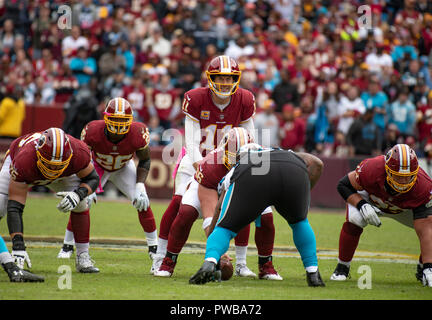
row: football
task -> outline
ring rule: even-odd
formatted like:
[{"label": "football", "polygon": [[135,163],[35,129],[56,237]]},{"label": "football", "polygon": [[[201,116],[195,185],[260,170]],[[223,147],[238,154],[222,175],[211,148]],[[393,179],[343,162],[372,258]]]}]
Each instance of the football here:
[{"label": "football", "polygon": [[233,266],[232,264],[227,258],[223,257],[220,260],[221,279],[223,281],[229,280],[232,277],[233,273]]}]

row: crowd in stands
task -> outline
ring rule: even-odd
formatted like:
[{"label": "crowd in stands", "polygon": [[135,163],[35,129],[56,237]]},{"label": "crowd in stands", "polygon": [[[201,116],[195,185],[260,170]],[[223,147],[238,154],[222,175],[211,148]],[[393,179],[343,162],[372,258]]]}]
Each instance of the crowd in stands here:
[{"label": "crowd in stands", "polygon": [[[167,128],[182,128],[181,102],[185,91],[206,85],[205,71],[208,61],[220,54],[229,55],[238,61],[242,71],[241,86],[255,93],[257,105],[255,127],[266,130],[266,134],[257,138],[264,144],[311,152],[327,156],[354,156],[381,154],[395,143],[403,142],[412,146],[420,157],[432,157],[432,2],[425,0],[367,0],[363,1],[319,0],[88,0],[79,1],[16,0],[3,2],[0,11],[0,72],[1,82],[0,127],[3,120],[2,106],[19,87],[23,93],[21,100],[28,104],[52,105],[63,104],[75,114],[78,103],[86,107],[82,99],[92,99],[92,105],[99,109],[109,97],[122,96],[131,102],[136,112],[136,118],[150,126],[154,146],[162,143],[161,134]],[[71,28],[60,28],[59,21],[66,14],[58,9],[65,4],[71,9]],[[89,117],[98,117],[97,113],[88,112]],[[369,10],[358,11],[365,4]],[[361,16],[370,12],[367,20]],[[370,21],[366,26],[358,21]]]}]

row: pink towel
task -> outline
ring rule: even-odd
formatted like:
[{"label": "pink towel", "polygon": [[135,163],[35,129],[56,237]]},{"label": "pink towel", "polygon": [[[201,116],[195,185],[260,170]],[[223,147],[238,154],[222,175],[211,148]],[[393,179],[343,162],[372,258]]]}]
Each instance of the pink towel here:
[{"label": "pink towel", "polygon": [[181,151],[177,159],[176,165],[173,171],[172,177],[173,177],[174,180],[179,166],[182,159],[185,155],[186,154],[186,150],[185,147],[182,147]]},{"label": "pink towel", "polygon": [[97,162],[93,161],[93,164],[96,171],[99,176],[99,185],[95,192],[98,194],[104,192],[103,188],[101,184],[100,180],[102,177],[105,171],[104,170]]}]

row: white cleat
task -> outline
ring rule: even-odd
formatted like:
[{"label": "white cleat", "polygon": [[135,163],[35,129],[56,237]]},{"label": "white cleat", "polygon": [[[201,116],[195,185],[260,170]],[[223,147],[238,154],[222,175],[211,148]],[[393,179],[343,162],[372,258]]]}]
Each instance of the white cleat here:
[{"label": "white cleat", "polygon": [[69,259],[72,257],[74,250],[73,245],[70,245],[64,244],[57,256],[57,258],[62,259]]},{"label": "white cleat", "polygon": [[154,275],[157,270],[159,270],[160,267],[164,258],[164,255],[158,254],[153,254],[152,259],[153,261],[152,266],[150,272],[151,275]]},{"label": "white cleat", "polygon": [[246,265],[247,264],[236,264],[235,273],[238,276],[243,277],[247,277],[256,278],[257,276],[256,274],[249,269]]},{"label": "white cleat", "polygon": [[81,273],[98,273],[99,269],[95,267],[94,266],[94,262],[91,258],[88,252],[82,252],[81,254],[77,255],[76,260],[76,270]]}]

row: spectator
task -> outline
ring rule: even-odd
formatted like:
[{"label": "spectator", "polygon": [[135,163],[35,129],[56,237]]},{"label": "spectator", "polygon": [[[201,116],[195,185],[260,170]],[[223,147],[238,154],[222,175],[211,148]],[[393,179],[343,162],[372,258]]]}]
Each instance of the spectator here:
[{"label": "spectator", "polygon": [[426,104],[420,105],[417,109],[417,117],[418,139],[419,143],[424,147],[429,139],[432,135],[432,90],[430,90],[428,96]]},{"label": "spectator", "polygon": [[385,85],[383,89],[388,98],[390,104],[396,100],[399,93],[402,90],[403,86],[402,82],[400,81],[400,77],[399,73],[395,70],[394,70],[390,77],[389,84]]},{"label": "spectator", "polygon": [[14,139],[22,135],[22,123],[25,117],[25,103],[23,98],[24,94],[22,86],[15,86],[12,92],[8,94],[1,100],[0,105],[0,138],[9,138]]},{"label": "spectator", "polygon": [[130,50],[130,46],[127,39],[121,39],[120,43],[120,47],[117,49],[119,54],[123,56],[125,61],[125,73],[127,77],[131,78],[133,74],[133,72],[135,65],[135,57],[134,53]]},{"label": "spectator", "polygon": [[91,77],[94,76],[97,70],[97,64],[94,58],[88,56],[86,48],[80,47],[77,52],[77,56],[70,60],[70,68],[73,74],[77,79],[80,87],[81,86],[89,84]]},{"label": "spectator", "polygon": [[30,84],[27,88],[26,93],[26,104],[51,105],[54,101],[56,93],[53,87],[52,82],[45,81],[43,77],[37,77],[34,82]]},{"label": "spectator", "polygon": [[353,123],[350,127],[346,139],[347,143],[350,148],[350,156],[378,156],[381,152],[381,132],[378,126],[373,121],[375,112],[373,108],[369,108],[357,119]]},{"label": "spectator", "polygon": [[386,120],[385,118],[388,105],[388,99],[386,95],[380,88],[380,82],[376,79],[371,79],[368,86],[368,91],[366,91],[361,94],[361,98],[367,110],[372,109],[374,110],[374,117],[373,121],[378,126],[381,135],[385,132]]},{"label": "spectator", "polygon": [[162,29],[158,24],[151,29],[151,35],[142,42],[141,50],[144,52],[152,52],[157,53],[157,55],[163,58],[167,56],[171,53],[171,44],[168,40],[163,37],[162,33]]},{"label": "spectator", "polygon": [[347,134],[349,129],[355,118],[364,113],[366,109],[362,100],[358,95],[358,88],[351,86],[347,92],[347,96],[344,96],[341,98],[338,110],[339,118],[337,130],[343,134],[343,136]]},{"label": "spectator", "polygon": [[414,88],[420,84],[425,82],[424,75],[424,74],[420,72],[420,62],[417,60],[413,60],[409,62],[409,66],[407,71],[402,75],[401,80],[403,85],[408,88],[410,93],[412,94],[414,92]]},{"label": "spectator", "polygon": [[6,19],[3,24],[3,30],[0,34],[0,48],[3,52],[7,53],[11,51],[14,45],[15,39],[16,34],[15,33],[13,20],[9,19]]},{"label": "spectator", "polygon": [[142,78],[139,74],[135,74],[131,81],[131,85],[123,87],[123,94],[126,100],[130,102],[133,108],[135,114],[134,115],[137,120],[148,124],[150,117],[146,96],[146,90],[143,84]]},{"label": "spectator", "polygon": [[159,123],[159,118],[156,116],[152,116],[148,122],[148,126],[150,138],[150,146],[156,146],[163,145],[167,144],[162,140],[164,129]]},{"label": "spectator", "polygon": [[225,50],[225,54],[237,60],[242,56],[252,56],[254,53],[254,48],[253,46],[248,44],[246,39],[243,35],[238,38],[234,40],[229,41],[227,49]]},{"label": "spectator", "polygon": [[81,30],[79,26],[73,25],[71,31],[71,35],[70,35],[66,37],[62,40],[61,49],[62,47],[62,57],[66,59],[69,59],[78,49],[82,47],[86,49],[87,51],[89,48],[89,43],[86,37],[81,36]]},{"label": "spectator", "polygon": [[300,96],[297,89],[297,86],[291,82],[289,73],[285,70],[281,70],[280,75],[281,79],[280,83],[275,86],[272,92],[271,99],[275,101],[276,107],[275,112],[281,112],[284,105],[290,103],[298,106],[300,102]]},{"label": "spectator", "polygon": [[391,74],[393,67],[393,61],[390,55],[384,52],[384,45],[380,44],[376,44],[376,52],[372,52],[367,55],[365,61],[368,66],[369,71],[379,76],[384,72]]},{"label": "spectator", "polygon": [[47,2],[46,4],[41,6],[39,11],[39,15],[37,19],[32,23],[31,29],[33,33],[32,40],[33,55],[33,59],[40,59],[44,42],[44,39],[46,39],[50,32],[51,19],[50,16],[51,11]]},{"label": "spectator", "polygon": [[201,21],[200,28],[193,32],[193,36],[195,40],[195,43],[199,50],[202,56],[206,51],[206,47],[211,44],[213,45],[217,45],[217,39],[218,35],[215,29],[215,26],[210,16],[204,16]]},{"label": "spectator", "polygon": [[283,106],[282,116],[282,120],[280,123],[280,145],[282,149],[291,149],[295,151],[302,151],[305,138],[305,123],[301,119],[294,117],[294,106],[291,104],[287,104]]},{"label": "spectator", "polygon": [[92,27],[95,22],[97,18],[97,9],[96,5],[94,5],[92,0],[83,0],[82,3],[78,3],[73,6],[73,22],[81,27],[81,29],[88,29]]},{"label": "spectator", "polygon": [[160,124],[165,130],[171,128],[172,122],[180,113],[180,107],[181,103],[180,98],[176,89],[172,87],[170,75],[168,74],[162,76],[160,81],[155,87],[151,96],[152,97],[150,106],[149,110],[152,117],[158,117]]},{"label": "spectator", "polygon": [[398,128],[400,134],[406,137],[415,133],[416,110],[414,105],[409,99],[409,92],[408,88],[404,88],[399,94],[397,100],[390,105],[388,112],[388,124],[395,124]]},{"label": "spectator", "polygon": [[104,95],[105,98],[122,97],[123,97],[124,93],[124,89],[126,85],[125,76],[124,70],[120,69],[117,69],[113,74],[108,77],[104,83],[103,89]]},{"label": "spectator", "polygon": [[395,145],[401,143],[405,142],[403,138],[400,134],[398,128],[395,124],[389,124],[386,128],[382,143],[381,151],[384,155],[389,150]]},{"label": "spectator", "polygon": [[70,99],[72,95],[79,87],[78,81],[75,76],[73,76],[72,72],[69,67],[68,64],[64,63],[56,76],[53,81],[53,88],[55,91],[55,103],[64,103]]},{"label": "spectator", "polygon": [[117,40],[112,40],[109,44],[108,51],[102,54],[100,58],[98,63],[99,73],[102,82],[106,82],[104,81],[117,70],[123,69],[124,71],[126,68],[126,61],[124,56],[120,54],[117,50],[118,44]]},{"label": "spectator", "polygon": [[276,106],[273,100],[269,99],[262,104],[262,111],[257,114],[254,119],[254,123],[256,132],[257,143],[266,147],[279,147],[279,120],[274,111]]}]

